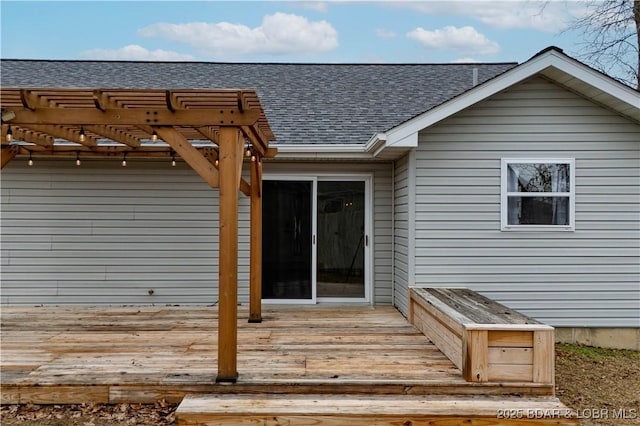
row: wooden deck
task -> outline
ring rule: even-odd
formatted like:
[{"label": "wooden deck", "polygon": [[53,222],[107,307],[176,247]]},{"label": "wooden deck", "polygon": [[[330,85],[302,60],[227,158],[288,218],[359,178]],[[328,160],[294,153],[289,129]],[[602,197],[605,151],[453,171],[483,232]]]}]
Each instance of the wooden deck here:
[{"label": "wooden deck", "polygon": [[3,307],[1,314],[1,403],[88,403],[152,402],[161,399],[178,402],[187,394],[265,394],[438,395],[552,396],[553,386],[530,383],[467,383],[454,365],[395,309],[390,307],[318,306],[268,306],[263,310],[263,323],[249,324],[247,308],[240,307],[238,326],[238,382],[234,384],[216,384],[217,312],[216,307],[133,307],[84,308],[68,307]]},{"label": "wooden deck", "polygon": [[530,398],[507,396],[484,396],[364,395],[218,395],[200,396],[188,395],[176,410],[176,426],[296,425],[301,426],[401,426],[452,426],[456,425],[473,426],[579,426],[573,412],[553,398]]}]

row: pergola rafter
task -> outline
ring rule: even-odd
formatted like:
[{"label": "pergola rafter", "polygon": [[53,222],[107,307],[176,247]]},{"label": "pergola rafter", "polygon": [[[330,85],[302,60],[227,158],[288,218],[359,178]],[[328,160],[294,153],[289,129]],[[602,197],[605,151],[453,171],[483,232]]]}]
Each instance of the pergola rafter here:
[{"label": "pergola rafter", "polygon": [[[77,156],[111,157],[121,155],[150,158],[180,156],[210,187],[220,189],[220,228],[218,350],[218,381],[235,381],[237,376],[237,313],[238,211],[238,191],[251,197],[250,322],[261,321],[261,264],[262,158],[274,156],[277,151],[269,146],[269,142],[275,139],[255,90],[190,90],[82,88],[0,88],[2,127],[1,168],[18,155]],[[242,165],[245,160],[249,163],[251,182],[247,183],[242,177]],[[250,149],[251,156],[245,156],[245,149]]]},{"label": "pergola rafter", "polygon": [[141,138],[124,131],[123,130],[106,125],[94,125],[90,126],[86,126],[85,130],[119,143],[130,146],[134,148],[140,147],[141,143]]},{"label": "pergola rafter", "polygon": [[[62,139],[89,147],[97,146],[98,140],[96,136],[86,134],[83,127],[76,129],[69,126],[64,126],[49,124],[32,124],[26,129],[29,130],[52,136],[54,138]],[[20,129],[25,129],[25,127],[20,127]],[[81,137],[81,133],[83,133],[84,137]]]},{"label": "pergola rafter", "polygon": [[[16,128],[11,130],[13,139],[36,145],[40,147],[49,149],[54,146],[55,138],[48,134],[37,132],[31,129],[24,129]],[[3,123],[1,132],[2,136],[2,141],[6,140],[6,136],[9,129],[9,125]],[[20,152],[20,145],[13,145]],[[3,146],[6,144],[3,142]]]}]

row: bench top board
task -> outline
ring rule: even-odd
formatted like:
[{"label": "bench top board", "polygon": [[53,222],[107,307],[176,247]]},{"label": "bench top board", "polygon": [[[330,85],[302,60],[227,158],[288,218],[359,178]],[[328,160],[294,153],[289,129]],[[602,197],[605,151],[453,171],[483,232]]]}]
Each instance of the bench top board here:
[{"label": "bench top board", "polygon": [[[541,325],[543,324],[523,314],[466,288],[411,288],[420,296],[431,303],[434,302],[447,307],[451,309],[462,322],[467,323],[505,325],[509,324],[518,325],[529,324],[534,325]],[[463,321],[466,317],[467,321]]]}]

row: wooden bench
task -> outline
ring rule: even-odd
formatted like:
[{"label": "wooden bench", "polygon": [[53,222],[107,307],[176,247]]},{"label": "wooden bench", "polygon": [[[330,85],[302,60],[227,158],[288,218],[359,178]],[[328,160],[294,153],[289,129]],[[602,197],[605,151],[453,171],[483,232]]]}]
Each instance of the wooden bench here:
[{"label": "wooden bench", "polygon": [[409,321],[426,335],[462,372],[465,379],[470,382],[518,382],[554,385],[554,329],[468,289],[424,288],[412,288],[410,292]]}]

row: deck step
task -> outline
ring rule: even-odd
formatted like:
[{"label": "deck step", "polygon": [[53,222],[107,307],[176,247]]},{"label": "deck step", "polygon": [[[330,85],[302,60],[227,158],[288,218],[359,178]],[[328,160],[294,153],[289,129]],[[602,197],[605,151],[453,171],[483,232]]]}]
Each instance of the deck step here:
[{"label": "deck step", "polygon": [[187,395],[176,410],[176,426],[201,425],[331,425],[367,426],[376,425],[414,426],[419,425],[454,425],[463,423],[468,426],[481,425],[577,425],[578,421],[572,415],[572,411],[555,398],[541,398],[474,396],[469,397],[398,395],[266,395],[261,394],[245,395],[218,394],[214,395]]}]

